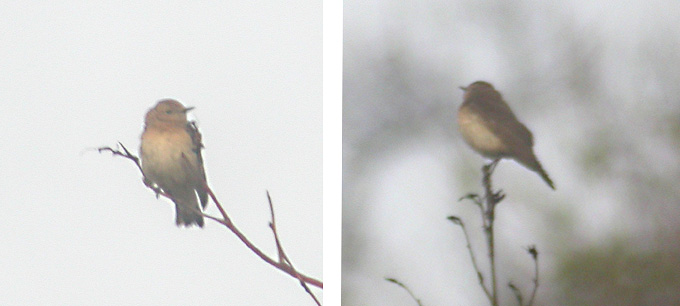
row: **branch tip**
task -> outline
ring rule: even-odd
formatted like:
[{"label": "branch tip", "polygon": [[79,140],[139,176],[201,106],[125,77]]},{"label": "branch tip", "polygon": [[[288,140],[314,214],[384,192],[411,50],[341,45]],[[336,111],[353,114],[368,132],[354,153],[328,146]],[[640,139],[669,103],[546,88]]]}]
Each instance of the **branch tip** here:
[{"label": "branch tip", "polygon": [[[252,251],[260,258],[274,267],[292,276],[298,280],[306,292],[310,295],[317,305],[321,305],[319,301],[311,291],[307,284],[323,289],[323,282],[302,274],[295,269],[283,251],[276,230],[272,200],[268,190],[266,192],[270,207],[272,220],[269,224],[273,231],[279,252],[279,262],[275,261],[264,253],[247,239],[243,233],[235,226],[213,192],[206,183],[203,187],[215,204],[223,218],[222,219],[205,214],[201,211],[198,212],[203,216],[225,226],[230,230]],[[161,195],[172,200],[170,196],[152,183],[145,177],[138,157],[133,154],[119,141],[118,146],[122,149],[107,147],[100,147],[96,149],[100,153],[106,151],[110,152],[115,156],[120,156],[132,160],[136,165],[142,174],[144,185],[154,191],[157,198]]]},{"label": "branch tip", "polygon": [[454,216],[451,216],[447,217],[447,219],[455,224],[460,225],[462,225],[463,221],[459,218],[461,217]]}]

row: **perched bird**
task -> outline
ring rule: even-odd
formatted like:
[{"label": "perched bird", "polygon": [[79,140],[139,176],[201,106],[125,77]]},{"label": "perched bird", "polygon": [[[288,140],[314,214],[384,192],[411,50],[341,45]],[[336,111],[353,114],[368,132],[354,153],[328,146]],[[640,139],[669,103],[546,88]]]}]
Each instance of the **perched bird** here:
[{"label": "perched bird", "polygon": [[184,107],[180,102],[170,99],[166,99],[158,102],[156,106],[148,111],[145,120],[145,128],[141,138],[141,153],[142,169],[146,185],[155,184],[171,197],[176,206],[176,225],[190,226],[195,224],[203,228],[204,220],[198,205],[197,193],[203,208],[207,205],[208,197],[206,190],[206,179],[201,152],[202,147],[201,136],[193,122],[188,122],[186,113],[194,107]]},{"label": "perched bird", "polygon": [[551,188],[555,189],[554,184],[537,159],[533,151],[533,137],[531,133],[516,117],[499,93],[491,84],[483,81],[477,81],[466,87],[460,87],[464,92],[463,102],[458,111],[458,123],[460,132],[468,145],[483,156],[497,161],[502,158],[512,158],[529,169],[538,173]]}]

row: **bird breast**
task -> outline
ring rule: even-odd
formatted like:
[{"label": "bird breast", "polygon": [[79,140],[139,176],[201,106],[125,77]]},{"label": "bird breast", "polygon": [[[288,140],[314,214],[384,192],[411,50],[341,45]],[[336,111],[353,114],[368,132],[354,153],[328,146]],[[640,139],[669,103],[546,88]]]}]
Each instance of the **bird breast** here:
[{"label": "bird breast", "polygon": [[186,184],[190,177],[187,166],[195,167],[196,162],[195,154],[191,149],[193,145],[189,136],[187,133],[157,133],[148,131],[143,134],[141,150],[142,160],[142,168],[144,173],[147,178],[161,186],[169,186]]},{"label": "bird breast", "polygon": [[458,113],[458,119],[459,129],[465,141],[476,151],[486,157],[494,159],[500,157],[502,157],[505,150],[505,146],[503,142],[487,125],[481,117],[474,112],[470,111],[467,107],[461,107]]}]

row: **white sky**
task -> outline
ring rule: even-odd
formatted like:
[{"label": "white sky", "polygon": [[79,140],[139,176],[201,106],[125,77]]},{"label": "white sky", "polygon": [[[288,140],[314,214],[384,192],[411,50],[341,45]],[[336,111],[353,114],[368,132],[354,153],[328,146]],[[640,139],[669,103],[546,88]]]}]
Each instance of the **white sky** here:
[{"label": "white sky", "polygon": [[[271,233],[265,190],[272,192],[280,236],[289,256],[300,271],[322,280],[322,6],[320,1],[296,0],[292,1],[214,2],[199,5],[161,2],[132,2],[122,5],[77,1],[45,4],[0,3],[0,95],[0,134],[3,145],[0,155],[0,195],[3,212],[0,217],[0,304],[139,305],[203,304],[254,305],[313,305],[297,281],[265,264],[224,228],[209,220],[203,230],[176,228],[173,207],[167,199],[158,199],[141,183],[141,175],[131,161],[92,151],[94,147],[123,143],[136,154],[145,112],[160,99],[170,97],[196,109],[192,112],[203,134],[208,181],[236,223],[255,244],[274,257],[276,253]],[[218,215],[211,202],[207,213]],[[321,290],[313,290],[322,298]]]}]

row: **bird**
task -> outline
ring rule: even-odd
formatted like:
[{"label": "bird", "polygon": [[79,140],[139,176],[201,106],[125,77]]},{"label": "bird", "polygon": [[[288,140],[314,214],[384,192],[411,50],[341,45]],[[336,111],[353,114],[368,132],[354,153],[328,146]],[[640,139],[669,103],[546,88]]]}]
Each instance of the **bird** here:
[{"label": "bird", "polygon": [[463,102],[459,108],[457,117],[458,127],[466,143],[475,151],[487,158],[494,160],[494,164],[503,158],[513,159],[530,170],[538,173],[548,186],[555,190],[555,185],[536,157],[533,150],[533,135],[526,126],[520,122],[497,90],[490,83],[483,81],[477,81],[466,87],[460,87],[464,92]]},{"label": "bird", "polygon": [[193,225],[204,227],[204,220],[198,204],[200,199],[201,206],[204,210],[208,201],[206,177],[201,152],[203,147],[202,138],[194,122],[187,122],[187,112],[193,109],[193,107],[186,107],[175,99],[162,99],[146,113],[145,120],[145,126],[141,138],[140,155],[145,185],[158,187],[169,196],[176,206],[176,225],[189,227]]}]

